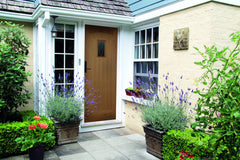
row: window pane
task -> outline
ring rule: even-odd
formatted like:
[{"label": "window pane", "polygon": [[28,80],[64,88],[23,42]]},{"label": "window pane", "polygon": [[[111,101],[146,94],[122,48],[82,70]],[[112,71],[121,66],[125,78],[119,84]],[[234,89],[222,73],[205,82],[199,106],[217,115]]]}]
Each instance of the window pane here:
[{"label": "window pane", "polygon": [[66,55],[65,64],[67,69],[68,68],[74,68],[74,55]]},{"label": "window pane", "polygon": [[147,32],[147,43],[151,42],[152,40],[152,29],[148,29]]},{"label": "window pane", "polygon": [[68,53],[74,53],[74,40],[66,40],[66,47],[65,52]]},{"label": "window pane", "polygon": [[66,88],[68,92],[71,92],[69,96],[71,96],[74,90],[74,85],[72,84],[70,85],[66,85]]},{"label": "window pane", "polygon": [[141,33],[141,43],[145,43],[145,30],[142,30]]},{"label": "window pane", "polygon": [[139,31],[138,31],[136,32],[135,33],[135,44],[139,44]]},{"label": "window pane", "polygon": [[64,40],[62,39],[55,39],[55,53],[64,53]]},{"label": "window pane", "polygon": [[57,31],[57,36],[55,37],[59,37],[63,38],[64,36],[64,25],[62,24],[55,24]]},{"label": "window pane", "polygon": [[135,79],[136,84],[140,85],[142,89],[146,90],[150,89],[149,80],[150,79],[146,76],[136,76]]},{"label": "window pane", "polygon": [[98,56],[101,57],[105,56],[105,41],[98,41]]},{"label": "window pane", "polygon": [[140,62],[136,62],[135,65],[135,69],[136,73],[141,73],[141,63]]},{"label": "window pane", "polygon": [[56,53],[55,58],[55,68],[64,68],[64,56],[62,55],[57,55]]},{"label": "window pane", "polygon": [[154,62],[154,74],[158,74],[158,62]]},{"label": "window pane", "polygon": [[153,44],[153,58],[158,58],[158,44]]},{"label": "window pane", "polygon": [[158,92],[158,78],[156,77],[154,77],[148,81],[150,81],[149,85],[150,84],[152,90],[156,93]]},{"label": "window pane", "polygon": [[159,40],[159,28],[157,27],[153,29],[153,42],[158,42]]},{"label": "window pane", "polygon": [[144,59],[145,57],[145,45],[141,45],[140,50],[140,59]]},{"label": "window pane", "polygon": [[153,62],[148,62],[148,73],[153,73]]},{"label": "window pane", "polygon": [[139,46],[135,46],[135,59],[139,59]]},{"label": "window pane", "polygon": [[72,70],[66,70],[65,77],[65,83],[73,83],[74,79],[74,71]]},{"label": "window pane", "polygon": [[74,38],[74,25],[66,25],[66,38]]},{"label": "window pane", "polygon": [[147,46],[146,50],[146,54],[147,58],[151,58],[152,54],[151,56],[151,45],[147,45],[146,48]]},{"label": "window pane", "polygon": [[63,72],[65,71],[61,70],[55,70],[55,83],[63,83]]},{"label": "window pane", "polygon": [[147,73],[147,62],[142,62],[142,73]]}]

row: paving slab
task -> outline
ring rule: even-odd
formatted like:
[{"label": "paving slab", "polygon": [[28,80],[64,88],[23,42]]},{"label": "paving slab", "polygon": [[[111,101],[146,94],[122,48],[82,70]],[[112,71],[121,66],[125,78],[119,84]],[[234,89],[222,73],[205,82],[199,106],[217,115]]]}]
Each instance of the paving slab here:
[{"label": "paving slab", "polygon": [[97,136],[92,132],[88,132],[86,133],[79,133],[78,140],[78,142],[82,142],[92,140],[96,140],[101,138]]},{"label": "paving slab", "polygon": [[118,137],[107,138],[103,139],[106,143],[107,143],[112,146],[122,145],[127,144],[133,142],[133,141],[124,136],[120,136]]},{"label": "paving slab", "polygon": [[57,156],[71,155],[73,154],[85,152],[87,151],[85,150],[77,143],[70,143],[72,144],[68,144],[57,146],[55,147],[54,151],[56,152]]},{"label": "paving slab", "polygon": [[83,153],[79,153],[65,156],[61,156],[60,159],[61,160],[95,160],[89,153],[85,152]]},{"label": "paving slab", "polygon": [[95,135],[103,139],[107,138],[116,137],[122,136],[120,134],[112,130],[102,130],[104,131],[99,131],[93,132]]},{"label": "paving slab", "polygon": [[79,145],[85,150],[90,153],[93,151],[104,151],[110,149],[112,149],[112,147],[103,140],[101,139],[97,140],[94,140],[82,142],[79,142]]},{"label": "paving slab", "polygon": [[107,150],[97,151],[92,151],[90,154],[97,160],[128,160],[128,158],[122,154],[113,149],[105,149]]}]

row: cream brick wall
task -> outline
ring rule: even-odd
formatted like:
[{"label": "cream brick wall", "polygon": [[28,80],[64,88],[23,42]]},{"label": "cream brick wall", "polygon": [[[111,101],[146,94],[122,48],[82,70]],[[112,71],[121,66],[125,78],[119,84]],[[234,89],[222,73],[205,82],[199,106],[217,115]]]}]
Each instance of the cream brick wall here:
[{"label": "cream brick wall", "polygon": [[[17,24],[24,25],[23,29],[27,32],[25,33],[28,38],[29,38],[31,43],[29,48],[29,52],[28,56],[27,61],[28,66],[26,67],[26,71],[31,71],[29,72],[33,73],[33,24],[31,23],[20,22],[12,21],[12,22]],[[27,89],[31,93],[33,93],[33,78],[33,74],[28,78],[28,82],[25,85]],[[17,110],[26,110],[33,109],[33,97],[32,95],[32,99],[30,99],[28,104],[24,107],[21,107]],[[1,19],[0,21],[2,21]]]},{"label": "cream brick wall", "polygon": [[[214,2],[210,2],[204,4],[176,12],[166,15],[160,17],[160,36],[159,59],[159,84],[162,85],[166,82],[162,75],[170,72],[170,81],[173,81],[178,84],[181,75],[183,75],[183,79],[180,85],[182,89],[193,88],[191,89],[202,88],[196,81],[202,73],[202,69],[193,63],[201,60],[201,55],[193,48],[196,47],[203,51],[204,51],[204,45],[209,46],[216,45],[220,49],[221,49],[227,46],[234,46],[234,43],[230,42],[229,35],[236,31],[240,31],[240,7],[231,6]],[[175,51],[173,48],[173,38],[174,30],[177,29],[186,28],[187,26],[189,29],[189,50],[181,50]],[[133,129],[140,133],[144,133],[139,129],[142,125],[140,117],[141,113],[132,111],[133,105],[128,103],[126,106],[126,127]],[[198,98],[194,93],[191,97],[191,102],[195,105]],[[192,108],[195,106],[192,104]]]},{"label": "cream brick wall", "polygon": [[[229,36],[232,33],[240,29],[240,7],[236,7],[228,5],[213,2],[209,2],[204,4],[180,11],[171,14],[165,15],[160,17],[160,37],[159,60],[159,84],[162,84],[163,82],[162,74],[169,72],[171,77],[173,77],[173,81],[177,82],[182,74],[184,82],[180,85],[185,89],[189,87],[194,89],[200,87],[196,81],[199,76],[203,73],[200,67],[193,63],[201,60],[201,55],[193,48],[196,47],[203,51],[204,51],[204,45],[209,46],[216,45],[220,49],[221,49],[227,46],[233,46],[233,43],[230,41]],[[186,28],[184,27],[189,27],[189,49],[176,51],[173,48],[173,35],[175,29]],[[191,101],[196,102],[197,98],[194,94]]]},{"label": "cream brick wall", "polygon": [[224,47],[228,47],[232,48],[235,47],[235,44],[231,42],[229,35],[234,32],[239,31],[240,31],[240,7],[233,6],[221,4],[219,3],[213,3],[214,8],[213,17],[212,15],[213,23],[211,33],[211,39],[212,43],[218,47],[218,49],[223,49]]},{"label": "cream brick wall", "polygon": [[133,102],[126,101],[125,110],[125,127],[137,133],[144,135],[143,127],[142,127],[144,124],[141,119],[141,113],[138,107],[137,106],[137,111],[136,108],[136,104],[132,103]]}]

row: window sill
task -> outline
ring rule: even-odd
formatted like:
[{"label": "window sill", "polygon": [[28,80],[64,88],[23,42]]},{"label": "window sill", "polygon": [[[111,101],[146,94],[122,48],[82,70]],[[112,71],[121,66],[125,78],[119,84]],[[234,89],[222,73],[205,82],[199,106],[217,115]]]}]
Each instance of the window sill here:
[{"label": "window sill", "polygon": [[153,100],[148,100],[143,98],[139,98],[132,96],[127,96],[126,94],[122,96],[122,100],[125,101],[127,101],[138,104],[143,105],[147,104]]}]

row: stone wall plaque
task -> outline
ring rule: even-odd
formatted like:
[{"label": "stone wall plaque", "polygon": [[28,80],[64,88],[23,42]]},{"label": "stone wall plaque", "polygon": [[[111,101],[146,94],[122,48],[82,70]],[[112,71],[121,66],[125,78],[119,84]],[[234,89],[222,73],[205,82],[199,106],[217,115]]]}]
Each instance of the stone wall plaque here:
[{"label": "stone wall plaque", "polygon": [[174,39],[173,46],[174,50],[187,50],[189,45],[189,28],[181,28],[183,29],[178,29],[174,30]]}]

